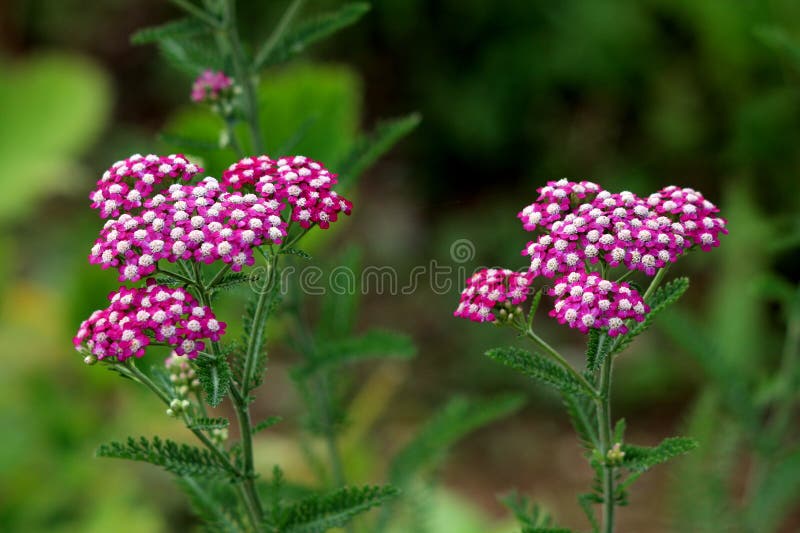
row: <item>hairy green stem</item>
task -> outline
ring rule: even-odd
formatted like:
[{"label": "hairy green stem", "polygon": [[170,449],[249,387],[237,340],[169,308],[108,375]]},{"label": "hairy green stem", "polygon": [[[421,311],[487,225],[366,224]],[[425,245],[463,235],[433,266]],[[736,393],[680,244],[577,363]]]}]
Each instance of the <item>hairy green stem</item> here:
[{"label": "hairy green stem", "polygon": [[[220,460],[226,465],[230,473],[238,477],[241,475],[238,468],[230,461],[229,457],[212,442],[201,430],[191,427],[191,420],[184,414],[183,420],[188,429]],[[131,361],[120,367],[127,369],[126,374],[133,379],[144,385],[158,396],[165,405],[170,406],[171,398],[159,387]]]},{"label": "hairy green stem", "polygon": [[220,22],[210,15],[210,14],[188,0],[168,0],[172,3],[214,28],[220,28]]},{"label": "hairy green stem", "polygon": [[[261,531],[264,514],[259,495],[255,486],[255,475],[253,451],[252,427],[248,401],[233,382],[229,384],[229,394],[236,414],[240,432],[240,437],[242,445],[243,465],[244,471],[239,473],[238,479],[240,483],[237,484],[240,496],[247,510],[249,518],[256,532]],[[195,284],[198,289],[198,296],[202,304],[210,307],[210,298],[203,280],[201,270],[195,263],[193,267],[195,276]],[[212,356],[217,357],[223,357],[218,342],[212,342]]]},{"label": "hairy green stem", "polygon": [[287,8],[273,31],[268,39],[255,57],[254,64],[258,66],[262,65],[273,51],[276,45],[285,32],[305,0],[294,0]]},{"label": "hairy green stem", "polygon": [[602,481],[603,497],[603,533],[613,533],[614,529],[615,489],[615,467],[609,463],[608,453],[612,447],[611,410],[610,399],[613,357],[606,357],[601,368],[600,380],[599,385],[601,397],[597,402],[598,431],[601,445],[600,451],[603,457],[603,477]]},{"label": "hairy green stem", "polygon": [[529,338],[535,342],[543,349],[561,366],[577,380],[589,395],[592,398],[596,400],[600,398],[598,392],[587,380],[582,374],[575,370],[571,364],[556,350],[542,339],[531,329],[527,328],[524,333]]}]

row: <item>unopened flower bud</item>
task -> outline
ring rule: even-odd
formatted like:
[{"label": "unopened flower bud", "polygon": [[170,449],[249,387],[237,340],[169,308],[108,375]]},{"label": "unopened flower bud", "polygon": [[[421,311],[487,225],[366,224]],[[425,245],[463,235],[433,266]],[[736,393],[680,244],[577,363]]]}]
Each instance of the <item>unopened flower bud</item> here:
[{"label": "unopened flower bud", "polygon": [[96,364],[98,360],[96,356],[93,354],[89,354],[83,359],[84,363],[88,365],[92,365]]},{"label": "unopened flower bud", "polygon": [[608,452],[606,456],[609,464],[613,465],[617,465],[621,464],[624,458],[625,454],[621,449],[621,443],[617,442],[612,447]]}]

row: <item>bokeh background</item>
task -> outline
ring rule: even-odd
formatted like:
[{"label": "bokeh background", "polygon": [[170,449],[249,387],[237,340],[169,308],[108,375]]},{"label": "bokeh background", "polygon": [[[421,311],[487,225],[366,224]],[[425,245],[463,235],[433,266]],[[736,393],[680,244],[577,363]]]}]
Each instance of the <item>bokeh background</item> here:
[{"label": "bokeh background", "polygon": [[[323,161],[335,159],[357,134],[381,118],[419,111],[423,123],[364,176],[355,194],[355,213],[329,241],[314,242],[314,256],[333,258],[352,244],[361,247],[364,265],[391,265],[407,278],[413,267],[434,261],[455,266],[449,249],[456,239],[470,239],[477,253],[465,266],[494,265],[520,268],[526,236],[515,216],[545,180],[568,176],[645,194],[669,184],[694,186],[720,206],[732,232],[712,254],[692,254],[673,270],[690,275],[694,286],[679,304],[684,326],[654,331],[636,342],[622,361],[616,378],[615,415],[627,417],[630,441],[648,445],[682,431],[701,391],[714,386],[694,356],[677,341],[681,335],[713,340],[723,358],[754,383],[776,366],[785,327],[775,302],[758,290],[764,278],[794,285],[800,277],[800,178],[800,46],[800,4],[787,0],[721,2],[688,0],[592,1],[377,0],[362,22],[313,48],[299,60],[264,74],[265,102],[276,140],[296,127],[299,110],[315,113],[306,154]],[[184,435],[154,399],[109,372],[84,366],[69,342],[78,324],[116,285],[115,275],[87,265],[86,257],[101,223],[85,198],[94,181],[113,162],[132,153],[169,150],[156,139],[163,130],[213,134],[214,126],[188,101],[191,79],[161,58],[154,47],[130,45],[134,30],[174,18],[178,11],[158,0],[10,0],[0,4],[0,340],[4,352],[0,383],[0,529],[7,531],[178,531],[194,523],[183,499],[167,476],[148,466],[93,458],[96,444],[131,433]],[[435,407],[457,392],[478,395],[524,390],[529,399],[523,411],[470,435],[454,449],[439,473],[442,532],[501,531],[508,518],[495,496],[515,487],[539,500],[567,526],[585,527],[575,497],[591,479],[557,397],[481,356],[486,348],[509,343],[508,332],[451,318],[460,287],[439,295],[425,284],[409,295],[368,294],[362,303],[361,326],[380,325],[412,334],[420,353],[411,363],[359,368],[365,382],[392,387],[347,460],[353,474],[367,481],[379,479],[384,450],[392,450]],[[260,414],[282,414],[288,421],[259,443],[262,469],[281,461],[293,476],[304,477],[291,444],[303,411],[285,371],[295,356],[275,332],[268,375],[258,405]],[[622,531],[690,531],[674,526],[681,511],[674,471],[662,466],[645,478],[620,516]],[[240,2],[244,35],[258,41],[268,34],[286,2]],[[580,364],[583,340],[542,317],[540,332]],[[307,1],[307,14],[334,8],[336,1]],[[217,169],[231,159],[219,153],[208,164]],[[793,532],[800,514],[797,509],[782,528]]]}]

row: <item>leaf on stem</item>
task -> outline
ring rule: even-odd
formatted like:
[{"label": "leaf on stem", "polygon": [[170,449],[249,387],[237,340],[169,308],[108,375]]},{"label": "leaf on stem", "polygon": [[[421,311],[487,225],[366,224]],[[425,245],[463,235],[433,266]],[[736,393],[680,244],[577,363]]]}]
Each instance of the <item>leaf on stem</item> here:
[{"label": "leaf on stem", "polygon": [[210,418],[208,417],[195,418],[189,426],[189,429],[208,431],[216,429],[223,429],[229,427],[230,423],[228,419],[221,417]]},{"label": "leaf on stem", "polygon": [[494,348],[485,353],[488,357],[509,367],[529,377],[536,379],[556,388],[565,393],[586,395],[590,394],[576,378],[561,367],[544,356],[533,354],[523,349],[513,347]]},{"label": "leaf on stem", "polygon": [[421,121],[421,115],[417,113],[412,113],[403,117],[383,121],[377,125],[373,132],[359,138],[347,154],[334,167],[339,173],[339,188],[343,191],[353,187],[359,176],[380,157],[387,152],[398,142],[418,126]]},{"label": "leaf on stem", "polygon": [[279,423],[283,420],[281,416],[271,416],[266,419],[258,423],[252,427],[252,435],[272,427]]},{"label": "leaf on stem", "polygon": [[644,472],[652,467],[689,452],[698,446],[698,442],[692,438],[680,437],[672,437],[663,440],[660,444],[654,447],[646,447],[624,444],[621,448],[625,455],[622,462],[623,466],[634,472]]},{"label": "leaf on stem", "polygon": [[141,437],[137,440],[130,436],[126,443],[112,442],[100,446],[95,454],[99,457],[125,459],[146,462],[159,466],[174,474],[180,475],[212,477],[222,477],[231,475],[227,465],[219,458],[207,450],[201,449],[184,444],[178,444],[170,440],[165,440],[155,437],[151,440]]},{"label": "leaf on stem", "polygon": [[281,533],[321,533],[333,528],[345,525],[357,515],[380,505],[396,496],[399,492],[396,488],[389,486],[376,487],[368,486],[357,488],[346,487],[321,496],[315,495],[287,507],[282,510],[279,524]]},{"label": "leaf on stem", "polygon": [[651,307],[650,312],[646,314],[644,320],[635,324],[616,344],[611,355],[622,352],[633,340],[637,336],[643,332],[651,326],[656,316],[678,300],[689,287],[689,279],[686,277],[681,277],[673,280],[663,286],[658,288],[646,303]]},{"label": "leaf on stem", "polygon": [[609,353],[612,346],[612,342],[606,333],[597,329],[591,329],[589,332],[589,340],[586,351],[587,367],[588,372],[594,374],[602,365]]},{"label": "leaf on stem", "polygon": [[259,50],[254,59],[253,70],[257,71],[289,60],[294,56],[302,52],[310,45],[358,21],[370,8],[369,4],[363,3],[352,3],[344,6],[335,12],[324,14],[304,22],[282,36],[275,42],[269,41]]},{"label": "leaf on stem", "polygon": [[138,30],[132,35],[130,40],[132,44],[140,45],[154,43],[169,38],[174,38],[198,35],[199,34],[209,33],[208,28],[200,24],[192,18],[187,17],[165,23],[161,25],[148,27]]},{"label": "leaf on stem", "polygon": [[226,359],[225,355],[222,354],[214,358],[201,356],[195,360],[195,366],[197,375],[206,394],[206,401],[210,406],[215,407],[221,403],[228,391],[230,385],[231,373],[230,367]]}]

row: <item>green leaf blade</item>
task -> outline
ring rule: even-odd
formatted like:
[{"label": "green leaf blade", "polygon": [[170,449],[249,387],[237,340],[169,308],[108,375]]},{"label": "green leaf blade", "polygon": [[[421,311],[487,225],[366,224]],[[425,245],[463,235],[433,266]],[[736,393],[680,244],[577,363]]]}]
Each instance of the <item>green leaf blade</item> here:
[{"label": "green leaf blade", "polygon": [[295,29],[286,33],[275,41],[269,41],[259,50],[254,60],[254,70],[259,70],[285,62],[302,52],[309,46],[356,22],[369,11],[370,5],[366,3],[352,3],[344,6],[335,12],[324,14],[309,20],[301,24]]},{"label": "green leaf blade", "polygon": [[375,487],[367,486],[359,488],[346,487],[322,496],[317,495],[307,498],[284,509],[280,521],[280,531],[287,533],[321,533],[333,528],[345,525],[357,515],[376,507],[397,496],[399,492],[396,488],[389,486]]}]

